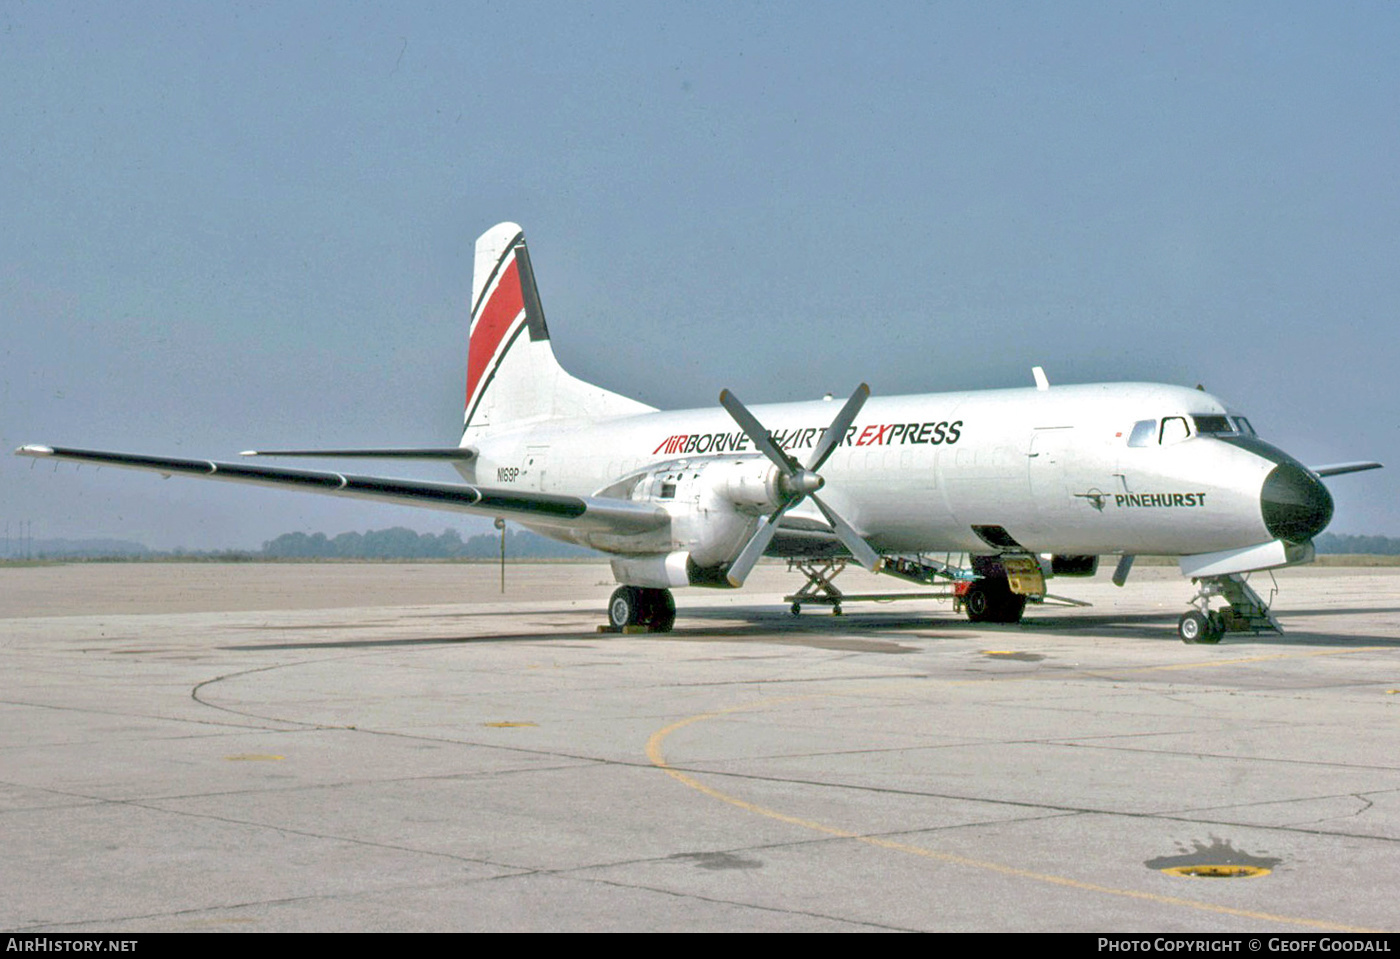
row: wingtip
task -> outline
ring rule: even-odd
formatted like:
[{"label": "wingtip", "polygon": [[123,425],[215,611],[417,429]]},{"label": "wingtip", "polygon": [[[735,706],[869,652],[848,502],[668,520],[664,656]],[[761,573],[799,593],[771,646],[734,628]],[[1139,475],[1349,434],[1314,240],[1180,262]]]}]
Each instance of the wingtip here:
[{"label": "wingtip", "polygon": [[252,457],[260,455],[259,451],[255,450],[247,450],[241,451],[238,455],[245,457]]},{"label": "wingtip", "polygon": [[34,456],[50,456],[54,454],[53,448],[46,446],[29,444],[18,447],[15,451],[15,455]]}]

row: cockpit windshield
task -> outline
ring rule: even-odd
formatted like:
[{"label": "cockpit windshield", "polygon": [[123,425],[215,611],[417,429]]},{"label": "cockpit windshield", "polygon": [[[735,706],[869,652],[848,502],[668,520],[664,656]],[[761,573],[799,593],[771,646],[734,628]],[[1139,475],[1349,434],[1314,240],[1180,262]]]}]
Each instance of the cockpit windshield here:
[{"label": "cockpit windshield", "polygon": [[1189,417],[1169,416],[1160,420],[1144,420],[1134,423],[1127,442],[1128,447],[1141,447],[1172,444],[1194,436],[1244,436],[1253,437],[1257,435],[1249,421],[1243,416],[1212,414],[1193,414]]},{"label": "cockpit windshield", "polygon": [[1194,422],[1196,431],[1200,435],[1235,435],[1256,436],[1255,432],[1247,419],[1241,416],[1230,416],[1211,414],[1196,414],[1191,417]]},{"label": "cockpit windshield", "polygon": [[1228,417],[1223,415],[1207,414],[1196,414],[1192,416],[1197,435],[1209,435],[1232,434],[1237,431]]}]

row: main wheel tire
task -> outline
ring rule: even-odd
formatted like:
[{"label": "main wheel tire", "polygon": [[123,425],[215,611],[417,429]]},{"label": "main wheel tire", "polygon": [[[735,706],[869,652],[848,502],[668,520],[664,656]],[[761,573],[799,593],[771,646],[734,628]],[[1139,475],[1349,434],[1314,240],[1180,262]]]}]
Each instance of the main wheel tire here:
[{"label": "main wheel tire", "polygon": [[1026,603],[1026,597],[1012,592],[1006,579],[984,578],[971,583],[962,601],[969,620],[976,623],[1018,623],[1022,617]]},{"label": "main wheel tire", "polygon": [[996,621],[1008,624],[1015,624],[1021,622],[1027,602],[1026,596],[1009,592],[1009,586],[1008,591],[1000,611],[1001,617]]},{"label": "main wheel tire", "polygon": [[674,598],[670,590],[664,589],[648,589],[642,591],[644,597],[641,622],[658,632],[670,632],[674,624],[676,613]]},{"label": "main wheel tire", "polygon": [[987,621],[992,602],[985,588],[979,583],[973,583],[968,588],[963,598],[964,607],[969,620],[973,622],[982,622]]},{"label": "main wheel tire", "polygon": [[635,587],[621,585],[611,596],[608,606],[609,625],[615,629],[638,624],[641,620],[643,605],[642,591]]}]

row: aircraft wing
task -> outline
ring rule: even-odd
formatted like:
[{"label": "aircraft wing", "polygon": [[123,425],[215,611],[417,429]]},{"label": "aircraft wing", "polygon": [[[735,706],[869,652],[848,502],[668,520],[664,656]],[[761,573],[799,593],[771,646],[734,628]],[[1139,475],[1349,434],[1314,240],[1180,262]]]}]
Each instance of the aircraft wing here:
[{"label": "aircraft wing", "polygon": [[443,448],[387,449],[356,449],[280,450],[249,450],[239,453],[245,457],[270,456],[301,458],[315,457],[332,458],[352,458],[469,461],[476,457],[476,450],[470,447],[449,447]]},{"label": "aircraft wing", "polygon": [[1324,477],[1381,468],[1382,464],[1371,461],[1352,462],[1320,466],[1311,468],[1314,473]]},{"label": "aircraft wing", "polygon": [[510,519],[530,525],[606,531],[622,535],[641,533],[666,525],[670,515],[660,508],[626,500],[565,495],[357,475],[336,472],[267,467],[81,449],[28,445],[15,450],[18,455],[149,471],[167,476],[178,475],[306,491]]}]

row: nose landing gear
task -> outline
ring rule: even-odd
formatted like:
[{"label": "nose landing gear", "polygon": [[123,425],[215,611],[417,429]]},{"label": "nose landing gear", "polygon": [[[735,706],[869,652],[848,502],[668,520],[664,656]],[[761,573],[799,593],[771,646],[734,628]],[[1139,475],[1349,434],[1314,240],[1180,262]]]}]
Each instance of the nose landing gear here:
[{"label": "nose landing gear", "polygon": [[[1191,601],[1197,608],[1184,613],[1178,621],[1178,634],[1183,642],[1189,644],[1218,644],[1226,632],[1253,632],[1270,631],[1282,634],[1282,627],[1270,612],[1269,606],[1248,584],[1243,575],[1235,573],[1194,579],[1199,585],[1199,592]],[[1210,610],[1210,600],[1219,595],[1227,602],[1226,608],[1216,611]]]}]

